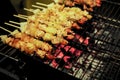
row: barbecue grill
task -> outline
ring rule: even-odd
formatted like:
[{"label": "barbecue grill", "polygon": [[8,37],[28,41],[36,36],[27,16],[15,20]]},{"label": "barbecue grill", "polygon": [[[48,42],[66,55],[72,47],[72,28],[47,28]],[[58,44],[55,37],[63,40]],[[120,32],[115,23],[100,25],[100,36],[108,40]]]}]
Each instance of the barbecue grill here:
[{"label": "barbecue grill", "polygon": [[[84,27],[82,31],[72,30],[76,32],[76,36],[75,39],[69,41],[69,44],[65,46],[60,45],[54,46],[55,51],[56,49],[60,48],[61,51],[53,52],[57,55],[60,55],[62,50],[64,54],[64,58],[56,59],[53,61],[49,60],[45,60],[45,62],[41,59],[35,55],[28,55],[23,52],[22,52],[17,49],[11,47],[1,41],[0,42],[0,78],[2,79],[9,80],[7,79],[14,80],[26,80],[41,79],[62,80],[120,80],[120,30],[120,14],[119,16],[120,8],[120,3],[115,2],[111,1],[106,1],[102,1],[102,6],[98,8],[95,8],[93,12],[89,13],[94,17],[92,19],[88,21],[83,25],[80,26]],[[77,39],[78,35],[80,40],[81,36],[84,38],[89,38],[89,42],[87,43],[84,39],[84,41],[80,43]],[[71,63],[67,64],[65,63],[65,59],[69,61]],[[51,66],[54,64],[60,64],[56,66]],[[73,47],[76,50],[72,52]],[[72,66],[69,68],[67,67]],[[67,57],[70,56],[70,58]],[[56,63],[53,62],[55,61]]]}]

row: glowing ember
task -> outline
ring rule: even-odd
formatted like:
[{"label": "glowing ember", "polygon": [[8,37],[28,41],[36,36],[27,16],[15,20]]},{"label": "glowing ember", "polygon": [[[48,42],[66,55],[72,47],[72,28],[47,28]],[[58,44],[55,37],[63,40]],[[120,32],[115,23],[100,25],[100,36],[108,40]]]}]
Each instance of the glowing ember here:
[{"label": "glowing ember", "polygon": [[69,56],[64,56],[63,60],[67,63],[71,57]]},{"label": "glowing ember", "polygon": [[84,41],[84,44],[87,45],[89,44],[89,39],[91,38],[87,37]]},{"label": "glowing ember", "polygon": [[58,65],[59,64],[55,62],[57,61],[53,60],[51,64],[52,67],[56,68]]},{"label": "glowing ember", "polygon": [[64,55],[63,51],[62,53],[61,51],[57,56],[57,58],[62,58]]}]

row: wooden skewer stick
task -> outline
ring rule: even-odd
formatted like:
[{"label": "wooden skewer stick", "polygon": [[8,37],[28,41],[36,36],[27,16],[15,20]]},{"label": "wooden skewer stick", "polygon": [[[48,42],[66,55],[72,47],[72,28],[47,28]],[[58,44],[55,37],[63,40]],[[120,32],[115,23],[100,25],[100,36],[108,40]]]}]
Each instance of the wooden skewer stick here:
[{"label": "wooden skewer stick", "polygon": [[42,10],[46,8],[38,6],[35,5],[33,5],[31,6],[39,9],[43,9]]},{"label": "wooden skewer stick", "polygon": [[24,17],[19,15],[13,15],[13,16],[26,20],[28,19]]},{"label": "wooden skewer stick", "polygon": [[48,7],[48,5],[43,3],[37,2],[36,3],[36,4],[41,5],[47,7]]},{"label": "wooden skewer stick", "polygon": [[30,9],[24,8],[24,10],[31,12],[33,12],[34,9]]},{"label": "wooden skewer stick", "polygon": [[0,26],[1,29],[9,33],[12,33],[12,31],[6,29]]},{"label": "wooden skewer stick", "polygon": [[36,13],[40,13],[37,11],[43,11],[39,9],[33,9],[29,8],[31,9],[24,8],[24,10],[31,12],[35,14]]},{"label": "wooden skewer stick", "polygon": [[8,21],[11,23],[19,25],[21,24],[18,22],[12,21]]},{"label": "wooden skewer stick", "polygon": [[[25,32],[26,27],[24,25],[27,23],[25,22],[19,23],[18,22],[19,26],[14,25],[10,23],[5,22],[5,24],[18,29],[22,32]],[[13,21],[12,21],[12,23],[17,23]]]},{"label": "wooden skewer stick", "polygon": [[28,16],[27,15],[19,14],[17,15],[23,17],[28,18]]},{"label": "wooden skewer stick", "polygon": [[15,28],[20,29],[20,27],[9,23],[5,22],[5,24],[11,26]]}]

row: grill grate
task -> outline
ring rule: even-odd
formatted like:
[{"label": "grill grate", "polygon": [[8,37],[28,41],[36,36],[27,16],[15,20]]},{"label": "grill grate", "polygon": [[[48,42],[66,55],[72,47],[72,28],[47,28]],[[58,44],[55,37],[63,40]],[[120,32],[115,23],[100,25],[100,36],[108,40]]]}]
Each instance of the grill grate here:
[{"label": "grill grate", "polygon": [[24,79],[24,75],[23,72],[22,67],[24,63],[19,60],[4,54],[0,52],[0,77],[3,79],[9,80],[7,79],[14,80],[19,80]]},{"label": "grill grate", "polygon": [[[84,28],[84,30],[80,31],[74,31],[76,32],[76,36],[71,42],[70,40],[68,45],[60,45],[54,46],[55,51],[53,52],[55,56],[63,55],[63,57],[52,60],[54,61],[44,59],[45,62],[43,63],[47,64],[52,67],[70,75],[79,79],[84,80],[119,80],[120,72],[120,62],[119,64],[120,58],[120,25],[120,17],[119,13],[120,9],[120,5],[119,3],[115,3],[108,1],[103,1],[102,6],[99,8],[95,8],[95,10],[92,15],[94,16],[93,19],[84,25],[82,25]],[[20,66],[20,72],[22,68],[23,69],[25,64],[23,59],[20,57],[22,53],[20,51],[0,42],[0,64],[2,64],[8,59],[9,59],[16,63],[16,67],[18,67],[19,64]],[[85,40],[82,42],[81,43],[78,41],[81,37],[81,36],[85,38],[87,37],[90,38],[89,42],[90,43],[86,45]],[[16,71],[12,70],[14,71],[10,71],[11,72],[15,74],[16,74]],[[36,60],[37,58],[34,54],[33,56]],[[69,63],[64,62],[66,61],[67,59]],[[9,71],[9,68],[4,68]],[[21,63],[22,62],[19,63],[21,60],[24,62]],[[55,61],[57,62],[55,64],[54,60]],[[7,64],[10,66],[12,65]]]},{"label": "grill grate", "polygon": [[18,80],[24,79],[23,76],[24,78],[24,74],[22,69],[25,64],[24,62],[19,59],[21,57],[17,58],[18,54],[16,52],[18,51],[16,49],[12,48],[11,47],[7,45],[2,43],[1,41],[0,43],[0,49],[1,47],[0,52],[0,74],[1,76],[0,77],[3,77],[3,79]]}]

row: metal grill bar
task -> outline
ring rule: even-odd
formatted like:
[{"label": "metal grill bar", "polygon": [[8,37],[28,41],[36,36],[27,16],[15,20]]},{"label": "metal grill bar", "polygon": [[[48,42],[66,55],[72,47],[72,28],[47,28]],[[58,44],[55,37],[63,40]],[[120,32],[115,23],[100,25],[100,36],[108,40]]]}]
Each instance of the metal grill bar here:
[{"label": "metal grill bar", "polygon": [[[7,55],[7,53],[10,53],[8,52],[12,50],[12,48],[9,49],[3,54]],[[9,56],[2,58],[0,61],[1,62],[2,62]]]},{"label": "metal grill bar", "polygon": [[[103,73],[107,73],[108,75],[110,72],[111,75],[113,71],[109,72],[109,73],[105,72],[104,72],[101,74],[101,76],[105,75]],[[110,67],[111,69],[115,69],[111,67],[115,65],[113,63],[112,66],[108,66],[107,68]],[[113,52],[116,48],[115,46],[113,49]],[[112,54],[114,53],[110,54],[110,57],[114,55]],[[105,71],[106,69],[106,67],[102,70]],[[111,62],[109,63],[108,64],[108,65],[112,63]],[[110,58],[109,61],[111,61]],[[110,71],[110,69],[108,70]],[[112,79],[113,79],[113,78],[112,77]]]},{"label": "metal grill bar", "polygon": [[[94,13],[95,16],[101,18],[105,20],[111,21],[113,24],[113,22],[118,24],[119,22],[120,24],[120,20],[115,20],[117,19],[112,18],[109,18],[101,15],[95,14]],[[110,24],[110,26],[112,26],[116,27],[116,26],[110,23],[104,23],[107,24],[105,25]],[[119,19],[120,16],[118,16],[118,19]],[[120,27],[118,26],[117,26],[118,28]]]},{"label": "metal grill bar", "polygon": [[110,0],[103,0],[101,1],[105,2],[116,5],[120,5],[120,3]]},{"label": "metal grill bar", "polygon": [[[115,17],[113,18],[118,18],[120,10],[120,5],[116,5],[105,2],[104,1],[101,8],[96,8],[95,12],[97,15],[101,15],[104,16],[105,20],[106,18],[109,19],[109,17],[111,18]],[[109,14],[111,16],[106,16]],[[119,2],[119,4],[120,4],[120,3]],[[110,12],[111,12],[111,13],[110,14]],[[104,13],[105,13],[105,14],[104,15]]]}]

